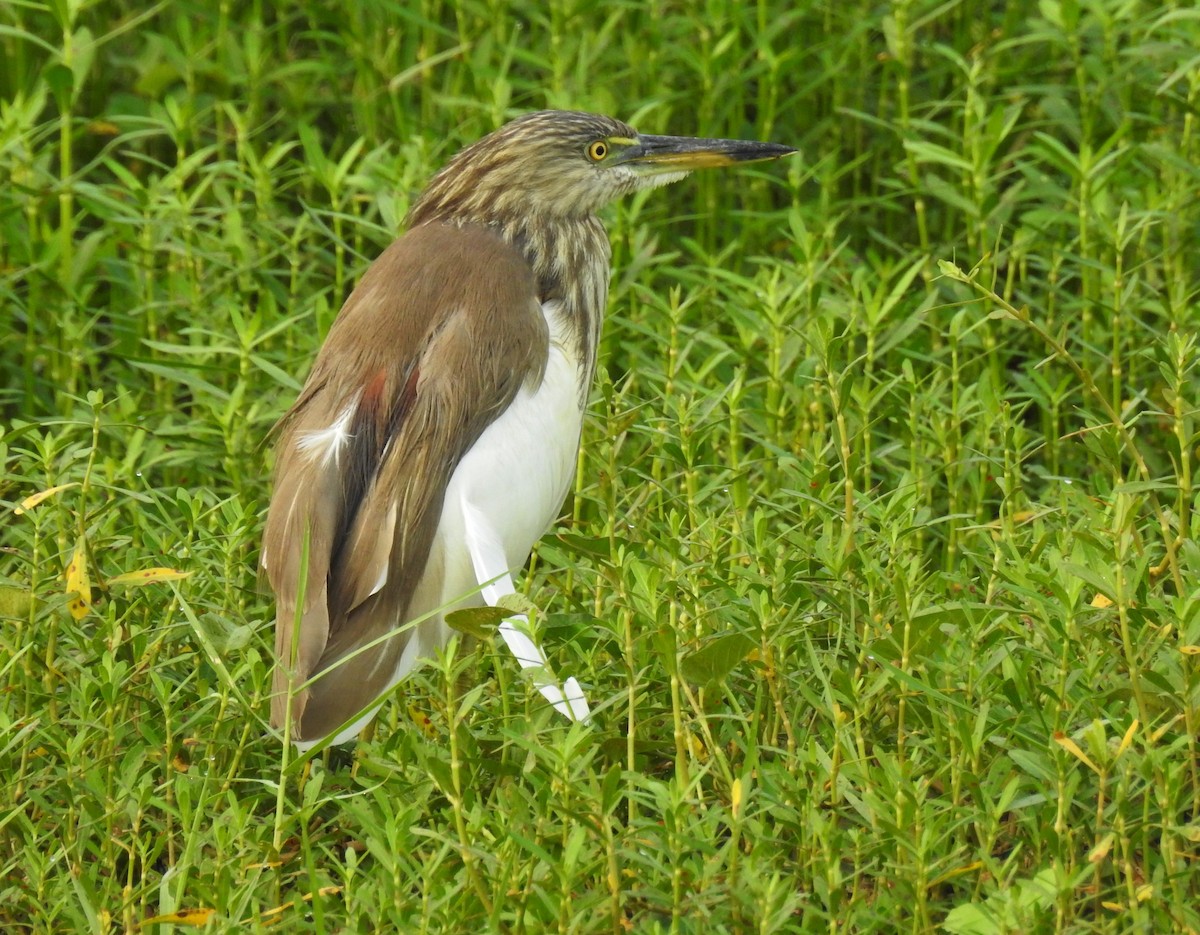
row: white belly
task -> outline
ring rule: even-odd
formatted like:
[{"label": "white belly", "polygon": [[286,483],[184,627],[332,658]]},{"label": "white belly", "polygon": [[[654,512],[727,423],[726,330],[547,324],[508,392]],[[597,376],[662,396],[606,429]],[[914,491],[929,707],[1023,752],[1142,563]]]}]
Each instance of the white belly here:
[{"label": "white belly", "polygon": [[[574,478],[583,411],[580,402],[579,371],[552,307],[544,309],[550,329],[549,355],[543,380],[536,389],[521,388],[508,409],[489,425],[461,460],[449,480],[425,572],[414,591],[408,610],[409,621],[427,617],[414,626],[388,687],[404,679],[422,660],[432,656],[450,639],[451,631],[442,618],[447,610],[484,604],[483,585],[488,584],[489,600],[513,588],[507,574],[522,568],[531,550],[557,516]],[[577,703],[556,703],[565,693],[535,680],[544,695],[575,719],[587,718],[587,705],[576,682],[569,680],[566,696],[578,695]],[[374,715],[373,710],[336,735],[334,744],[354,738]],[[313,742],[297,744],[303,750]]]},{"label": "white belly", "polygon": [[[555,520],[574,479],[582,417],[579,388],[579,368],[568,352],[552,307],[546,310],[551,340],[543,382],[533,391],[522,387],[507,410],[491,423],[461,460],[448,484],[426,572],[410,607],[410,616],[484,603],[480,579],[468,547],[468,519],[464,514],[464,502],[484,517],[498,539],[504,555],[502,571],[516,572],[524,565],[533,546]],[[404,678],[421,659],[429,657],[448,641],[451,632],[439,613],[418,625],[397,666],[393,684]]]}]

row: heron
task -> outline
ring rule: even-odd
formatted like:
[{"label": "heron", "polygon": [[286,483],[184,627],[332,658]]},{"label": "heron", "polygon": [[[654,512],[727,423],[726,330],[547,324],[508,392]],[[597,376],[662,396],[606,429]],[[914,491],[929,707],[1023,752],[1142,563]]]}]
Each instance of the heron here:
[{"label": "heron", "polygon": [[[522,115],[460,151],[432,179],[410,208],[405,232],[371,264],[340,310],[297,398],[276,427],[276,465],[260,560],[277,605],[271,723],[300,747],[351,740],[369,723],[382,696],[451,639],[448,610],[499,602],[536,543],[555,520],[574,479],[583,416],[595,370],[610,276],[611,248],[597,211],[619,196],[680,180],[693,170],[777,159],[796,150],[775,143],[641,134],[617,119],[583,112],[548,110]],[[500,625],[506,641],[547,699],[572,719],[587,718],[588,706],[576,679],[560,684],[519,618]]]}]

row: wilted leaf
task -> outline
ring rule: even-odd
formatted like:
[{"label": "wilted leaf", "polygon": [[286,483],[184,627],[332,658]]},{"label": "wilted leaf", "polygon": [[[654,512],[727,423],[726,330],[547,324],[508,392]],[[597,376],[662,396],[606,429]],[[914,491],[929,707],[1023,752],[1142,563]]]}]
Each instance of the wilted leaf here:
[{"label": "wilted leaf", "polygon": [[972,862],[950,868],[936,877],[932,880],[932,885],[937,886],[945,882],[967,874],[973,874],[979,871],[984,866],[982,861],[972,861]]},{"label": "wilted leaf", "polygon": [[110,587],[114,585],[123,585],[135,587],[153,583],[181,580],[190,576],[193,572],[186,572],[164,567],[155,567],[139,571],[123,573],[108,579],[107,583]]},{"label": "wilted leaf", "polygon": [[1054,741],[1073,755],[1096,773],[1100,772],[1099,768],[1095,764],[1084,752],[1074,740],[1060,731],[1056,731],[1053,735]]},{"label": "wilted leaf", "polygon": [[1108,857],[1116,836],[1112,833],[1107,833],[1089,852],[1087,856],[1088,861],[1093,864],[1101,863]]},{"label": "wilted leaf", "polygon": [[194,909],[185,909],[156,916],[143,920],[143,926],[153,924],[174,924],[195,927],[203,927],[216,914],[216,910],[209,908],[198,908]]},{"label": "wilted leaf", "polygon": [[744,799],[744,793],[742,779],[738,777],[733,780],[730,792],[731,812],[735,821],[739,819]]},{"label": "wilted leaf", "polygon": [[21,515],[39,504],[50,497],[64,490],[74,487],[79,486],[78,482],[73,482],[52,487],[31,495],[23,499],[14,511],[16,514]]},{"label": "wilted leaf", "polygon": [[1132,743],[1134,737],[1140,722],[1135,717],[1123,736],[1116,753],[1115,758],[1122,756]]},{"label": "wilted leaf", "polygon": [[76,595],[68,603],[68,608],[74,620],[81,620],[90,611],[92,604],[92,595],[89,571],[87,566],[86,543],[85,537],[81,535],[78,539],[72,558],[65,571],[66,593]]},{"label": "wilted leaf", "polygon": [[413,722],[424,735],[428,738],[432,738],[437,736],[438,732],[437,728],[433,721],[427,713],[414,704],[408,706],[408,713]]},{"label": "wilted leaf", "polygon": [[684,656],[680,664],[681,675],[694,684],[706,684],[724,679],[757,645],[755,641],[743,633],[730,633],[715,639],[698,649]]}]

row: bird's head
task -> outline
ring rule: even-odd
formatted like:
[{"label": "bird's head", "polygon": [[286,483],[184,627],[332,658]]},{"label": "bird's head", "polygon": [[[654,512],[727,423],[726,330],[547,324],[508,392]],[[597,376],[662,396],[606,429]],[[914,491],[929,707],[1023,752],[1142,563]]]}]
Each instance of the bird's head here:
[{"label": "bird's head", "polygon": [[432,180],[415,207],[410,221],[471,219],[503,222],[511,217],[575,218],[587,216],[620,195],[677,181],[693,170],[775,159],[796,151],[792,147],[751,141],[646,135],[621,122],[605,116],[573,111],[543,111],[521,116],[458,153]]}]

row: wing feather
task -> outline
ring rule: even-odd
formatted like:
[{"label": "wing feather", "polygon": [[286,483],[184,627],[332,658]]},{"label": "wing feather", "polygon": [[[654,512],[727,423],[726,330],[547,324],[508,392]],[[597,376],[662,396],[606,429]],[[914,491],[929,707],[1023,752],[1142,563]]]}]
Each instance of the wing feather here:
[{"label": "wing feather", "polygon": [[[344,305],[294,406],[280,423],[275,484],[264,536],[265,571],[276,599],[276,667],[271,722],[281,727],[291,692],[294,738],[324,737],[384,690],[411,634],[402,631],[366,652],[354,653],[400,626],[425,570],[449,478],[458,462],[487,426],[509,406],[522,384],[538,386],[543,376],[549,341],[530,267],[518,250],[487,228],[429,223],[411,230],[380,256]],[[304,536],[310,540],[304,608],[297,616]]]}]

